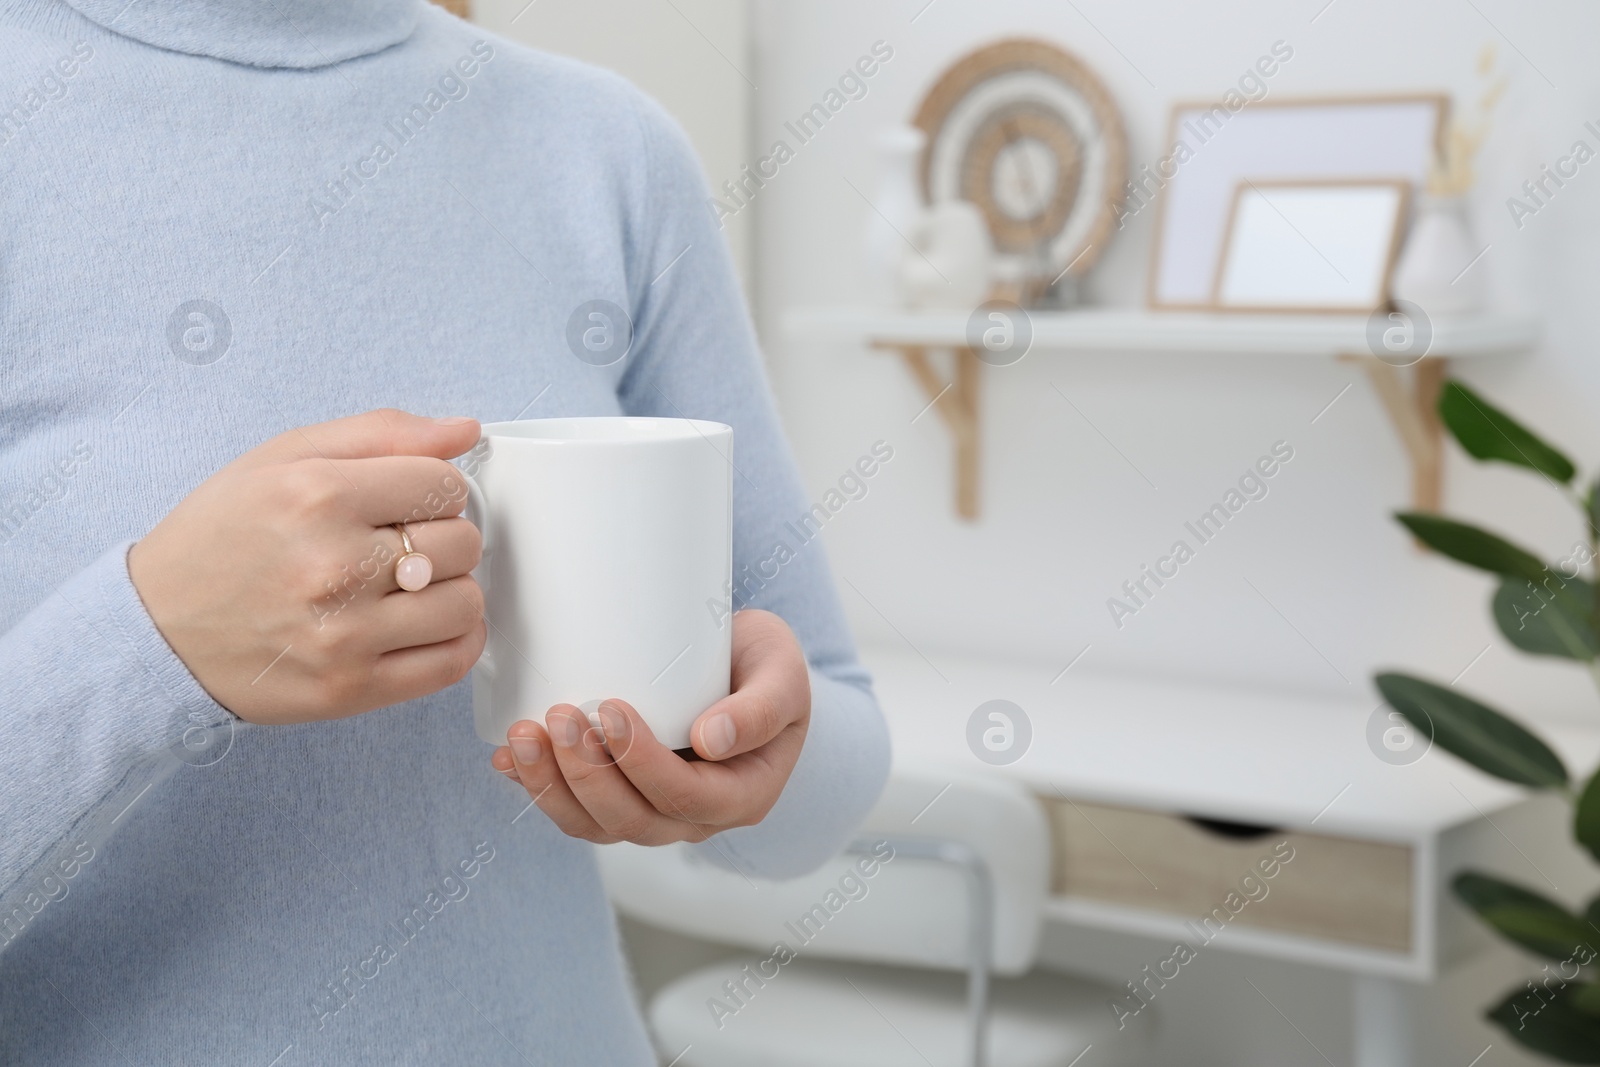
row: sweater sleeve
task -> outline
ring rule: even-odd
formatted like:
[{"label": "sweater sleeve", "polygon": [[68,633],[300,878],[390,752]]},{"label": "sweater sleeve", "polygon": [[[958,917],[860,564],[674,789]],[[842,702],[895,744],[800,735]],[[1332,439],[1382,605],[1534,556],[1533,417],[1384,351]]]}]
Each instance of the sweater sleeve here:
[{"label": "sweater sleeve", "polygon": [[796,634],[809,661],[813,707],[808,737],[790,779],[773,809],[761,824],[723,832],[699,847],[707,859],[755,876],[790,878],[812,870],[838,852],[876,800],[889,771],[888,734],[865,671],[858,663],[820,540],[802,540],[794,521],[806,516],[809,507],[768,388],[754,332],[696,157],[681,129],[652,101],[640,99],[637,105],[648,164],[645,208],[632,261],[633,351],[619,387],[623,408],[631,414],[709,419],[733,426],[734,508],[733,608],[760,607],[782,616]]},{"label": "sweater sleeve", "polygon": [[130,541],[116,545],[66,581],[0,637],[0,717],[6,736],[0,751],[0,811],[4,812],[4,832],[0,834],[0,948],[9,943],[59,889],[62,874],[68,878],[147,790],[184,765],[204,766],[226,755],[237,719],[208,695],[161,636],[129,578],[126,562]]}]

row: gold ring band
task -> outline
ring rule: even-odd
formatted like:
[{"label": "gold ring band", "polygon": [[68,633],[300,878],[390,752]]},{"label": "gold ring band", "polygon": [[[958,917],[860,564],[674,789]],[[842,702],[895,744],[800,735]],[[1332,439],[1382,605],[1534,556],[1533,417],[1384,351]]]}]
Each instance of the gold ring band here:
[{"label": "gold ring band", "polygon": [[397,559],[395,565],[396,582],[400,589],[410,592],[420,591],[429,585],[432,578],[433,568],[431,560],[425,555],[416,551],[408,531],[403,523],[394,523],[393,527],[401,537],[403,552]]}]

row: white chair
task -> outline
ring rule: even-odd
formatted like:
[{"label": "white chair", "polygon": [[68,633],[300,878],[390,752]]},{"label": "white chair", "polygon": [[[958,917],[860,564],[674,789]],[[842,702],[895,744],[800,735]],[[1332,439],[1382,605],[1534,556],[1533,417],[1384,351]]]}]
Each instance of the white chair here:
[{"label": "white chair", "polygon": [[1080,979],[1029,971],[1035,961],[1049,874],[1050,839],[1038,803],[1020,787],[997,778],[896,773],[851,848],[810,876],[783,883],[758,882],[703,860],[686,846],[651,848],[617,844],[599,850],[608,893],[619,911],[655,926],[758,953],[696,969],[665,986],[648,1005],[648,1016],[664,1061],[688,1067],[1070,1067],[1092,1046],[1081,1067],[1135,1062],[1142,1048],[1142,1026],[1119,1031],[1110,1004],[1121,991]]}]

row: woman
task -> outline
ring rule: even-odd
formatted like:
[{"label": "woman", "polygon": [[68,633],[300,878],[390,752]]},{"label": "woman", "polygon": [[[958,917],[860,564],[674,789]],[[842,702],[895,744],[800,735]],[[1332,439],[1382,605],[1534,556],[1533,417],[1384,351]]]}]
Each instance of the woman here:
[{"label": "woman", "polygon": [[[734,692],[695,723],[696,763],[661,748],[629,706],[609,703],[600,717],[616,763],[567,705],[511,728],[507,745],[490,751],[473,737],[463,676],[483,646],[477,533],[452,502],[407,529],[434,566],[431,585],[410,592],[389,571],[332,617],[313,608],[342,564],[400,544],[393,528],[475,443],[481,419],[620,413],[717,419],[736,428],[735,567],[767,557],[783,522],[807,509],[760,372],[754,339],[690,149],[664,113],[614,76],[512,46],[415,0],[0,0],[0,332],[0,554],[0,707],[7,736],[0,750],[0,1063],[651,1063],[588,842],[683,840],[754,878],[796,875],[829,857],[874,799],[887,767],[886,735],[815,546],[801,549],[734,619]],[[573,311],[598,299],[626,309],[634,339],[622,360],[585,359],[564,340]]]}]

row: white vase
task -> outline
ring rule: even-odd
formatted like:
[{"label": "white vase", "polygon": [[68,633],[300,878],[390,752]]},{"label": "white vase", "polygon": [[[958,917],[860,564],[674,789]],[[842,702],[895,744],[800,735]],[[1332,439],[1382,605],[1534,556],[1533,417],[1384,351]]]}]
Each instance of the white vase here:
[{"label": "white vase", "polygon": [[1481,251],[1474,242],[1467,220],[1467,205],[1463,197],[1434,197],[1425,195],[1420,199],[1417,214],[1395,270],[1391,285],[1391,295],[1396,299],[1414,303],[1430,316],[1470,314],[1484,309],[1486,289],[1484,265],[1472,262]]},{"label": "white vase", "polygon": [[910,233],[923,211],[923,202],[917,175],[922,151],[926,138],[921,130],[910,126],[896,126],[885,130],[879,139],[880,173],[871,208],[867,208],[865,248],[870,294],[875,304],[903,307],[904,301],[900,287],[900,269]]},{"label": "white vase", "polygon": [[899,279],[903,305],[916,310],[954,310],[970,312],[988,298],[992,282],[993,245],[984,216],[974,204],[957,199],[940,202],[921,214],[907,234],[913,246],[902,251]]}]

